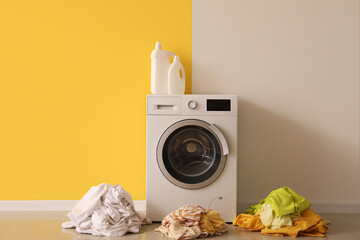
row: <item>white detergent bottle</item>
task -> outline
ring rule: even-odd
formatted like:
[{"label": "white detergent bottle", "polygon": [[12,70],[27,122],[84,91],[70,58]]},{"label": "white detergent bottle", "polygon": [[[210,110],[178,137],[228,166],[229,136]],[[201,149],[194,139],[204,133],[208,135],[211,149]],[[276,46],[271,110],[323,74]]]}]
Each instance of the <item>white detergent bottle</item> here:
[{"label": "white detergent bottle", "polygon": [[174,56],[175,54],[169,51],[163,50],[161,48],[161,43],[156,41],[155,48],[150,55],[151,59],[151,92],[154,94],[168,94],[168,73],[170,65],[170,56]]},{"label": "white detergent bottle", "polygon": [[168,74],[168,93],[172,95],[177,95],[186,93],[185,92],[185,71],[183,65],[181,64],[179,56],[175,55],[174,59],[169,69]]}]

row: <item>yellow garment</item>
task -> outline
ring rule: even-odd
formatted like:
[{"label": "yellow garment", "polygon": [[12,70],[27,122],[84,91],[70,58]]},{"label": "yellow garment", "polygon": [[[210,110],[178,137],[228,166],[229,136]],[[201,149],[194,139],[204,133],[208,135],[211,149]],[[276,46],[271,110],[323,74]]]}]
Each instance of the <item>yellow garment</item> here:
[{"label": "yellow garment", "polygon": [[202,216],[200,221],[199,224],[202,233],[203,233],[207,236],[208,234],[213,235],[214,235],[215,232],[223,230],[223,226],[225,225],[225,221],[223,220],[218,212],[211,210]]},{"label": "yellow garment", "polygon": [[297,235],[301,235],[319,237],[323,237],[326,232],[328,228],[324,223],[319,215],[315,213],[312,209],[307,209],[301,212],[301,217],[293,221],[293,227],[284,227],[276,230],[274,229],[262,229],[260,233],[267,235],[283,236],[287,235],[292,237],[296,237]]},{"label": "yellow garment", "polygon": [[265,228],[265,227],[261,221],[259,215],[243,214],[239,214],[237,218],[233,221],[233,225],[237,225],[251,231],[258,231]]},{"label": "yellow garment", "polygon": [[263,223],[261,222],[260,215],[241,214],[234,220],[233,225],[237,225],[251,231],[257,231],[261,230],[261,233],[265,235],[282,236],[289,235],[287,236],[295,237],[299,235],[318,237],[323,237],[326,232],[328,228],[322,220],[320,216],[311,209],[307,209],[301,212],[301,217],[295,218],[293,221],[293,227],[283,227],[279,229],[266,229]]},{"label": "yellow garment", "polygon": [[260,211],[260,218],[262,223],[264,224],[265,228],[276,229],[278,229],[282,227],[288,227],[292,226],[292,221],[290,216],[289,215],[285,215],[278,217],[277,217],[273,208],[272,204],[264,203]]}]

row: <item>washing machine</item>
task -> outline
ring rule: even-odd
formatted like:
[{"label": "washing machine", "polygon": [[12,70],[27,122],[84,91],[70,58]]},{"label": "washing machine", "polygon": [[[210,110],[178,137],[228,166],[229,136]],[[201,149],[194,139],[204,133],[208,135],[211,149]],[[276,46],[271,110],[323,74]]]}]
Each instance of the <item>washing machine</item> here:
[{"label": "washing machine", "polygon": [[237,95],[148,95],[147,99],[146,140],[146,215],[156,222],[161,221],[169,213],[179,208],[183,205],[197,205],[218,211],[226,222],[231,222],[235,219],[237,212],[237,123],[238,116],[237,111]]}]

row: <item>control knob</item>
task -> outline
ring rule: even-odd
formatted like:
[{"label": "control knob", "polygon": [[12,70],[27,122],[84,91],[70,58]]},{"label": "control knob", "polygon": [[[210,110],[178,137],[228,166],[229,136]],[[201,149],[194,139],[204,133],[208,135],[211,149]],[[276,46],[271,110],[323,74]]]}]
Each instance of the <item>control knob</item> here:
[{"label": "control knob", "polygon": [[192,100],[188,102],[188,107],[191,109],[195,109],[197,106],[197,102],[196,102]]}]

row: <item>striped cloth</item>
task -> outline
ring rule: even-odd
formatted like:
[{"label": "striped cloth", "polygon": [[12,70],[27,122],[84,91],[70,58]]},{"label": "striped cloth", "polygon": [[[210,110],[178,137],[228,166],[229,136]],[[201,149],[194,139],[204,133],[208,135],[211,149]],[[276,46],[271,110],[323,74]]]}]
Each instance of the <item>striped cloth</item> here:
[{"label": "striped cloth", "polygon": [[209,235],[220,235],[228,230],[224,221],[217,212],[211,210],[207,210],[200,206],[196,205],[185,205],[180,208],[172,212],[165,217],[162,222],[161,226],[154,230],[159,232],[163,235],[168,237],[172,239],[193,239],[197,237],[205,237]]}]

